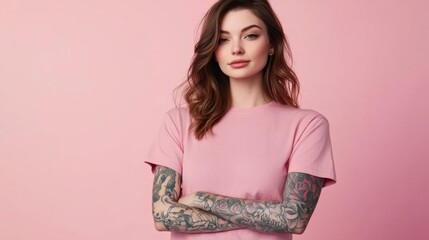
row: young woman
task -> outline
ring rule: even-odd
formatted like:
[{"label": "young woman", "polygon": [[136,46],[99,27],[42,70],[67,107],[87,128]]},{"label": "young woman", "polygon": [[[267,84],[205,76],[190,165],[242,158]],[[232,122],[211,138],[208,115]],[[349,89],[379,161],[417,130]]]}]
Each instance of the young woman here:
[{"label": "young woman", "polygon": [[322,114],[310,109],[300,109],[298,105],[299,83],[297,77],[286,61],[285,55],[291,58],[290,49],[280,23],[267,0],[220,0],[211,7],[205,16],[200,39],[196,45],[193,61],[189,69],[187,80],[179,86],[187,86],[183,91],[187,106],[171,108],[165,115],[162,126],[149,151],[146,160],[155,174],[153,186],[153,214],[156,230],[171,231],[171,239],[291,239],[293,234],[303,233],[317,204],[322,188],[336,182],[328,121]]}]

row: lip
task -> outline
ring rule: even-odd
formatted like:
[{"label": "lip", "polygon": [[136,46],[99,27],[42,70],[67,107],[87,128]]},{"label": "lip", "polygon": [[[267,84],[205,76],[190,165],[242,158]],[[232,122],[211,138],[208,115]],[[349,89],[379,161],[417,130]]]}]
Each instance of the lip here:
[{"label": "lip", "polygon": [[235,60],[229,63],[229,65],[233,68],[239,68],[247,66],[250,61],[246,60],[244,60],[238,59],[240,60]]}]

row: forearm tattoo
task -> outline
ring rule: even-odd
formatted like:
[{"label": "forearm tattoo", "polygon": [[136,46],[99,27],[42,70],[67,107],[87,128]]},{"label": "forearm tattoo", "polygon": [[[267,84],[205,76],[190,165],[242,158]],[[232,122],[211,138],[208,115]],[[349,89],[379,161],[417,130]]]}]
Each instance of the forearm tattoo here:
[{"label": "forearm tattoo", "polygon": [[213,194],[200,192],[196,193],[198,199],[193,202],[200,208],[239,225],[248,227],[263,232],[279,232],[302,233],[307,225],[318,201],[324,181],[323,178],[314,177],[314,176],[302,173],[289,173],[284,190],[283,202],[247,200],[241,199],[231,198]]},{"label": "forearm tattoo", "polygon": [[170,168],[158,166],[156,170],[153,187],[153,207],[152,209],[155,222],[163,224],[167,230],[171,231],[190,232],[213,232],[222,231],[240,228],[239,226],[207,212],[202,210],[184,205],[177,202],[180,192],[181,179],[180,175]]}]

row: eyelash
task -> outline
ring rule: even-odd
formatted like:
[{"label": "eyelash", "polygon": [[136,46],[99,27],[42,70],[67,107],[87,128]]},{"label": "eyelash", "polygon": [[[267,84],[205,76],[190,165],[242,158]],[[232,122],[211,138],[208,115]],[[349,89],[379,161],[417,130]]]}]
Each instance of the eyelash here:
[{"label": "eyelash", "polygon": [[[259,35],[257,34],[249,34],[244,38],[256,39]],[[223,43],[229,39],[224,38],[220,38],[219,40],[219,44]]]},{"label": "eyelash", "polygon": [[256,38],[260,35],[256,34],[249,34],[245,37],[250,37],[250,35],[252,39]]}]

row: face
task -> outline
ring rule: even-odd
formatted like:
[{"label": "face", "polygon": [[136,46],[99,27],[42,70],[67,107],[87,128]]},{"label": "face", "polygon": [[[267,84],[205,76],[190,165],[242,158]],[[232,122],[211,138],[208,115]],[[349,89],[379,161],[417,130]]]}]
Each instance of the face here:
[{"label": "face", "polygon": [[270,46],[267,30],[265,24],[248,9],[241,9],[229,11],[222,20],[221,25],[220,39],[215,54],[216,59],[223,73],[230,77],[230,80],[237,79],[262,79],[262,72],[267,63],[268,56],[273,50]]}]

